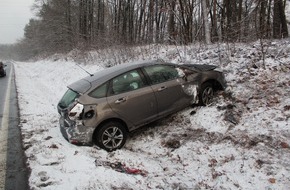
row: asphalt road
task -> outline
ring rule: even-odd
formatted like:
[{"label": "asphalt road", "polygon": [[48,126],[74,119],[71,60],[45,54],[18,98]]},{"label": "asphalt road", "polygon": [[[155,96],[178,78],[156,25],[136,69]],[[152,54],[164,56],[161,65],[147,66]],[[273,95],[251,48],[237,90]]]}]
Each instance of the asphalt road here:
[{"label": "asphalt road", "polygon": [[19,124],[19,117],[17,95],[15,83],[15,77],[13,68],[13,64],[10,62],[5,62],[7,65],[7,77],[0,77],[0,189],[11,190],[24,190],[29,189],[28,182],[28,178],[29,172],[25,164],[26,160],[23,149],[21,139],[21,134]]}]

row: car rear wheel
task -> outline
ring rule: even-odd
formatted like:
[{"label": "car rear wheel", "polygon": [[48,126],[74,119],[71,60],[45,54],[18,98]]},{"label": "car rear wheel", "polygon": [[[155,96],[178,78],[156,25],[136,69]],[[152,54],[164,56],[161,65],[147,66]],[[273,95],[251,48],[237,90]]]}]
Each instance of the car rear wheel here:
[{"label": "car rear wheel", "polygon": [[202,84],[201,89],[199,95],[199,101],[200,105],[208,105],[212,103],[213,101],[213,99],[215,94],[213,86],[211,83],[205,82],[207,83]]},{"label": "car rear wheel", "polygon": [[125,128],[121,123],[113,121],[111,121],[102,125],[95,136],[95,142],[99,147],[108,151],[114,151],[114,150],[122,148],[126,141],[127,137],[127,132]]}]

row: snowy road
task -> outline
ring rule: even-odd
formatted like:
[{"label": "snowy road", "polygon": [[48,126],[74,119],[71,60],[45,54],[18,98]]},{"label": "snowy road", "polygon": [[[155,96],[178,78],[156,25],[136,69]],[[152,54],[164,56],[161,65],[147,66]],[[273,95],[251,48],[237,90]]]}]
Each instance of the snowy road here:
[{"label": "snowy road", "polygon": [[[0,148],[0,188],[3,189],[5,188],[6,168],[7,147],[7,145],[8,127],[9,117],[9,101],[10,91],[10,87],[11,79],[9,74],[7,77],[0,78],[1,79],[0,84],[0,89],[1,87],[0,94],[1,105],[0,107],[1,121],[0,126],[1,124],[0,133],[0,143],[1,141]],[[6,71],[8,72],[6,73],[10,73],[10,69]]]},{"label": "snowy road", "polygon": [[0,114],[1,118],[0,127],[0,189],[12,190],[13,189],[21,189],[25,190],[28,189],[27,179],[28,173],[24,163],[25,162],[23,149],[22,148],[21,135],[19,125],[19,120],[18,111],[16,90],[15,85],[15,77],[12,63],[5,63],[8,64],[7,72],[7,76],[5,78],[1,78],[0,85]]}]

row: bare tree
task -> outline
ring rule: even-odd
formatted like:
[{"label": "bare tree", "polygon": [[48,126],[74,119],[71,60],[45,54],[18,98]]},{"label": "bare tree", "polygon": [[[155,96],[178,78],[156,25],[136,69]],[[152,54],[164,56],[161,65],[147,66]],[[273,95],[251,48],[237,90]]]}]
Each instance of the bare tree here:
[{"label": "bare tree", "polygon": [[133,45],[158,43],[187,44],[197,41],[202,41],[208,44],[217,41],[227,42],[248,41],[260,39],[281,38],[288,37],[288,33],[285,9],[286,0],[172,0],[58,0],[35,0],[37,3],[38,18],[28,23],[25,29],[25,37],[20,43],[19,47],[27,47],[26,53],[32,56],[38,54],[51,54],[57,52],[65,52],[77,48],[86,50],[91,48],[95,49],[121,45],[129,46]]},{"label": "bare tree", "polygon": [[210,44],[211,42],[211,37],[209,24],[208,19],[208,11],[206,3],[206,1],[202,0],[201,1],[202,12],[203,18],[204,27],[205,37],[205,42],[206,44]]},{"label": "bare tree", "polygon": [[168,30],[170,43],[175,43],[176,41],[176,37],[177,33],[175,29],[175,15],[174,11],[175,13],[176,1],[174,0],[170,0],[168,3],[169,7],[169,11],[170,11],[169,15],[168,26]]},{"label": "bare tree", "polygon": [[286,19],[285,12],[285,7],[282,0],[274,0],[274,4],[273,13],[274,14],[273,19],[273,37],[276,38],[284,38],[288,37],[288,31]]}]

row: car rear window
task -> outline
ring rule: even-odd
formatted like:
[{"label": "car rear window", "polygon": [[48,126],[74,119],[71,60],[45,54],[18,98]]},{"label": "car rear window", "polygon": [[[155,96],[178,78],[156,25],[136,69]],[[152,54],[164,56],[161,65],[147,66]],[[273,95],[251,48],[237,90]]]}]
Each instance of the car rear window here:
[{"label": "car rear window", "polygon": [[70,89],[68,89],[60,101],[58,105],[62,108],[66,108],[72,103],[76,100],[75,99],[79,97],[79,94],[74,91]]}]

